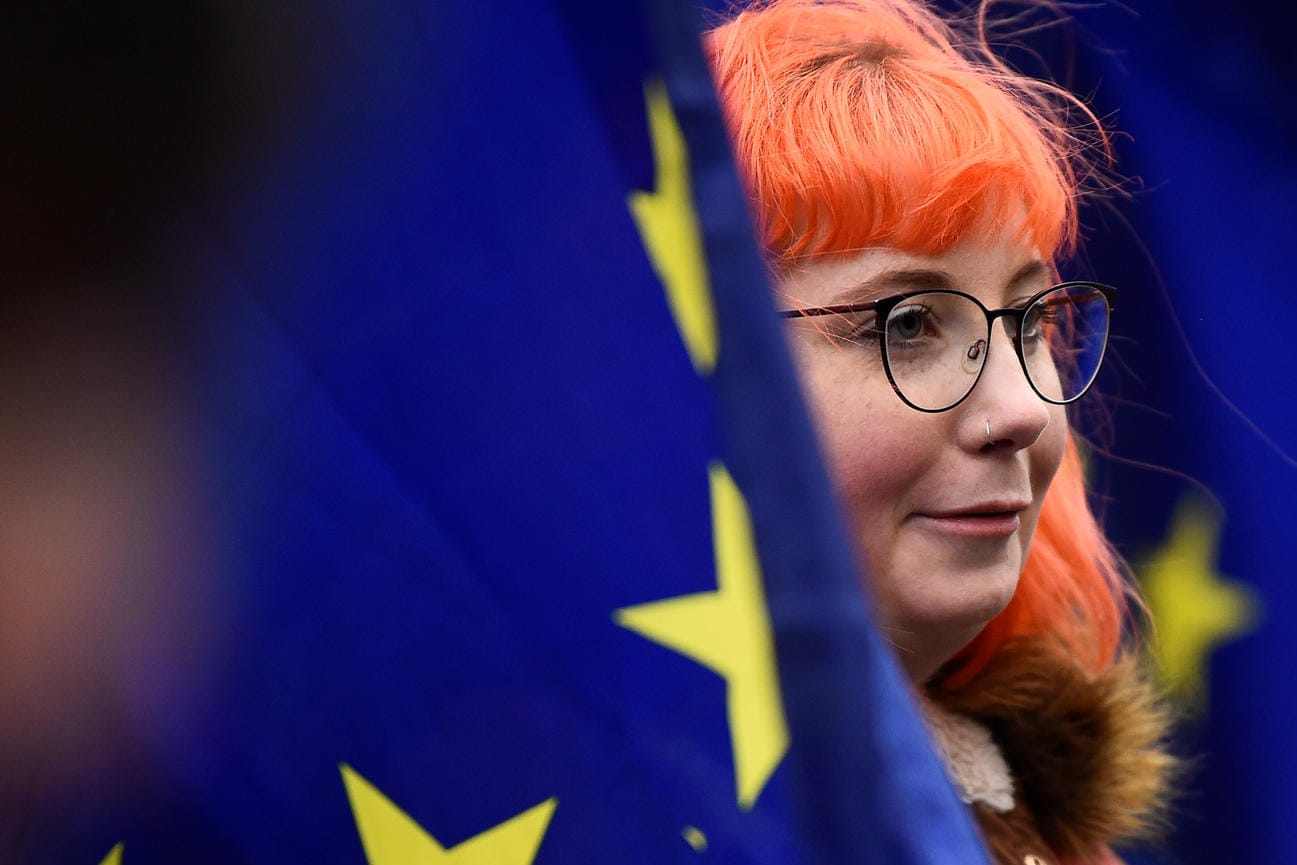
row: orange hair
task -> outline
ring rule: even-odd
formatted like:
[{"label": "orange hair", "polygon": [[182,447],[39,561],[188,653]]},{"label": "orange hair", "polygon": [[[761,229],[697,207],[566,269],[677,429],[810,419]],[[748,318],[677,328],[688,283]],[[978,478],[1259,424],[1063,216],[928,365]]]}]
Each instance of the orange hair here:
[{"label": "orange hair", "polygon": [[[994,58],[987,46],[984,11],[967,22],[968,37],[921,5],[903,0],[770,0],[752,5],[706,35],[706,44],[741,172],[753,200],[759,232],[776,265],[784,269],[809,256],[844,255],[866,247],[891,247],[921,254],[938,254],[971,233],[1022,218],[1022,233],[1051,261],[1076,249],[1078,200],[1099,175],[1093,153],[1107,157],[1107,141],[1094,115],[1058,86],[1019,75]],[[1051,634],[1087,667],[1097,671],[1112,661],[1121,640],[1128,590],[1115,555],[1088,506],[1079,451],[1070,430],[1063,462],[1047,494],[1020,585],[1009,605],[942,671],[944,685],[957,688],[978,674],[1008,639]]]}]

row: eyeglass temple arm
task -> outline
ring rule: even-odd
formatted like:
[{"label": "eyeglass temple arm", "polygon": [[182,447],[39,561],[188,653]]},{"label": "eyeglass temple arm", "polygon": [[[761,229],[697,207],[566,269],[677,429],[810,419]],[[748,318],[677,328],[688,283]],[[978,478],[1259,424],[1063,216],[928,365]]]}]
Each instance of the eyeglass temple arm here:
[{"label": "eyeglass temple arm", "polygon": [[847,314],[870,311],[876,308],[877,304],[873,302],[853,304],[797,309],[777,310],[778,317],[783,318],[813,317],[827,315]]}]

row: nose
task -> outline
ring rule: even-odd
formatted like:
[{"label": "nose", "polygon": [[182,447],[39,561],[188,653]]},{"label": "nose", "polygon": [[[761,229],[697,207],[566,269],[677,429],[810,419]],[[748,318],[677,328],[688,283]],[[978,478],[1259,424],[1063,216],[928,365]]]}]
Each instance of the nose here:
[{"label": "nose", "polygon": [[965,403],[965,416],[962,424],[961,441],[967,449],[978,452],[996,448],[1005,448],[1015,451],[1030,447],[1042,436],[1050,421],[1049,406],[1031,387],[1002,320],[993,326],[984,366],[973,392]]}]

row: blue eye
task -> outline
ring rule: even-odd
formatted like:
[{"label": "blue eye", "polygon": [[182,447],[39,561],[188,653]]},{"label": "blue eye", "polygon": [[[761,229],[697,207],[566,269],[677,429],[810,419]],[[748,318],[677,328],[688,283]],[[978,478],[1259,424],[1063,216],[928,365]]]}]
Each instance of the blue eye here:
[{"label": "blue eye", "polygon": [[1050,303],[1037,303],[1024,317],[1019,338],[1025,345],[1033,345],[1047,339],[1059,317],[1059,313],[1055,305]]},{"label": "blue eye", "polygon": [[887,321],[887,337],[889,346],[900,348],[928,336],[932,336],[936,328],[932,307],[925,303],[909,303],[893,310]]}]

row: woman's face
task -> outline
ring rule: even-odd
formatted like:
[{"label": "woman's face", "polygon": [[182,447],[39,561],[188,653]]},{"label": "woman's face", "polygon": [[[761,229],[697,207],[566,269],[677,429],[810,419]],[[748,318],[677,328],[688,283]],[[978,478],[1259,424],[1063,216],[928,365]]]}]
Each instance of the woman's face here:
[{"label": "woman's face", "polygon": [[[888,384],[876,341],[851,341],[846,317],[826,316],[790,320],[792,351],[851,534],[867,562],[870,587],[885,635],[898,649],[901,662],[914,682],[925,681],[1010,601],[1024,565],[1044,497],[1063,455],[1066,421],[1063,408],[1046,403],[1031,389],[1000,319],[995,325],[981,378],[965,401],[949,411],[929,415],[905,405]],[[925,288],[945,287],[971,294],[990,310],[1014,305],[1050,285],[1050,271],[1030,246],[1006,231],[969,240],[933,257],[882,248],[868,249],[848,258],[825,259],[801,266],[779,282],[782,306],[802,308],[862,302]]]}]

